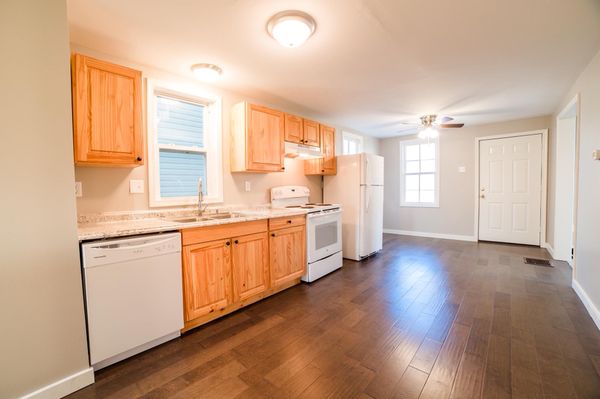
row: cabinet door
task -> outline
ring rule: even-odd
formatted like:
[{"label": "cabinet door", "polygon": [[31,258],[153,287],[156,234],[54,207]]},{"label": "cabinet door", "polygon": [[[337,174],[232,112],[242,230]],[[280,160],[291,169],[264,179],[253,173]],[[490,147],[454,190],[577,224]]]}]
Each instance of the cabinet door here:
[{"label": "cabinet door", "polygon": [[81,55],[75,54],[73,59],[72,83],[75,163],[80,164],[135,166],[143,164],[143,142],[141,126],[141,72]]},{"label": "cabinet door", "polygon": [[223,308],[232,302],[231,283],[231,243],[229,239],[186,246],[184,248],[183,260],[184,300],[185,320],[189,321]]},{"label": "cabinet door", "polygon": [[337,164],[335,154],[335,129],[331,127],[323,125],[320,125],[321,132],[322,148],[323,154],[324,156],[322,160],[322,173],[326,175],[336,175],[336,168]]},{"label": "cabinet door", "polygon": [[284,171],[284,115],[282,112],[251,104],[248,111],[247,152],[247,169],[250,171]]},{"label": "cabinet door", "polygon": [[306,267],[306,247],[305,226],[300,226],[278,230],[270,233],[270,265],[271,285],[276,286],[298,278],[304,274]]},{"label": "cabinet door", "polygon": [[262,233],[254,234],[234,238],[232,248],[233,302],[241,301],[265,291],[269,288],[269,284],[268,267],[269,267],[268,236],[266,232]]},{"label": "cabinet door", "polygon": [[304,142],[304,136],[303,119],[294,115],[289,114],[285,114],[285,141],[301,144]]},{"label": "cabinet door", "polygon": [[320,134],[319,123],[314,121],[304,119],[304,144],[315,146],[320,146],[321,142],[320,138]]}]

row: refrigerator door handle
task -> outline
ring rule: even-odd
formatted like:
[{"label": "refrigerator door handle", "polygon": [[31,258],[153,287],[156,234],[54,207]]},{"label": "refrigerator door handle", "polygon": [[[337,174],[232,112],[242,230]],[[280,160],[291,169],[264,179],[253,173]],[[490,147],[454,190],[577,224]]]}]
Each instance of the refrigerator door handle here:
[{"label": "refrigerator door handle", "polygon": [[366,194],[365,192],[366,200],[366,211],[368,214],[370,202],[370,191],[367,185],[366,190]]}]

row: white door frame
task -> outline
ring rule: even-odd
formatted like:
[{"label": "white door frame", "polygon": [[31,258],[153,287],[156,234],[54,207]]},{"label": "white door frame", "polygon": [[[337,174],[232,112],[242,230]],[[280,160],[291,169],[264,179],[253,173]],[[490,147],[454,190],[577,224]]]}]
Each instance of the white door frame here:
[{"label": "white door frame", "polygon": [[[573,106],[575,106],[576,121],[575,132],[575,148],[574,171],[573,215],[573,230],[572,234],[573,258],[570,264],[573,270],[573,281],[576,277],[577,237],[578,196],[579,192],[579,171],[580,149],[580,108],[580,95],[578,92],[561,111],[556,117],[555,126],[558,127],[558,121],[563,118],[570,111]],[[558,152],[558,148],[557,147],[555,151],[556,156]],[[553,226],[556,232],[556,222]],[[556,129],[556,138],[558,134],[558,129]],[[552,248],[548,243],[546,246]]]},{"label": "white door frame", "polygon": [[479,241],[479,214],[480,216],[479,201],[480,169],[480,142],[484,140],[489,140],[525,136],[541,134],[542,138],[542,165],[541,190],[540,247],[544,246],[546,242],[546,229],[547,207],[547,180],[548,158],[548,129],[538,130],[478,137],[475,138],[475,157],[476,157],[474,198],[475,198],[474,215],[474,236],[476,241]]}]

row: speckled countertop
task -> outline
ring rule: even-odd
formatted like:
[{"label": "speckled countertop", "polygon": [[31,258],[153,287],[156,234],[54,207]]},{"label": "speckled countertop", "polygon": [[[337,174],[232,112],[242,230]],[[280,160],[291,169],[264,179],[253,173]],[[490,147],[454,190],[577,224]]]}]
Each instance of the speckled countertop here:
[{"label": "speckled countertop", "polygon": [[217,219],[194,222],[175,222],[167,218],[178,217],[196,216],[192,210],[186,210],[173,213],[148,212],[141,214],[131,215],[123,214],[106,216],[102,215],[86,216],[79,216],[78,235],[79,241],[84,241],[117,237],[177,230],[250,221],[281,217],[306,214],[306,210],[296,209],[274,209],[263,207],[254,209],[230,209],[226,211],[233,211],[240,216],[227,219]]}]

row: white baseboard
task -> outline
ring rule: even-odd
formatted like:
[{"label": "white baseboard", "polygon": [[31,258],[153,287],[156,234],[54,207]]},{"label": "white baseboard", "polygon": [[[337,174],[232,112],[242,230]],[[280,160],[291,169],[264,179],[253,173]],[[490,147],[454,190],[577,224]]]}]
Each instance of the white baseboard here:
[{"label": "white baseboard", "polygon": [[555,258],[554,254],[554,250],[553,248],[550,244],[546,242],[547,243],[542,244],[542,247],[546,249],[549,253],[554,260]]},{"label": "white baseboard", "polygon": [[580,284],[574,279],[572,281],[572,287],[579,297],[589,313],[599,330],[600,328],[600,310],[596,307]]},{"label": "white baseboard", "polygon": [[55,399],[64,397],[84,387],[94,383],[94,373],[91,367],[73,374],[39,389],[24,396],[20,399]]},{"label": "white baseboard", "polygon": [[405,230],[387,229],[383,229],[383,233],[402,235],[421,237],[433,238],[454,240],[476,242],[477,240],[474,236],[458,235],[445,234],[422,232],[411,231]]}]

